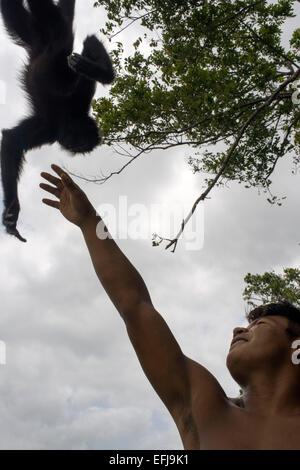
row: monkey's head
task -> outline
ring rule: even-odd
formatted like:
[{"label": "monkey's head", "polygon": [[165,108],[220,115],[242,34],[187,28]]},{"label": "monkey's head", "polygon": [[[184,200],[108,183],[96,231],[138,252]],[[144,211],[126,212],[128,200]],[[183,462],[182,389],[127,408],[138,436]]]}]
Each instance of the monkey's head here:
[{"label": "monkey's head", "polygon": [[61,146],[72,154],[83,153],[89,153],[102,143],[102,138],[100,131],[95,121],[89,116],[69,119],[60,127],[58,141]]}]

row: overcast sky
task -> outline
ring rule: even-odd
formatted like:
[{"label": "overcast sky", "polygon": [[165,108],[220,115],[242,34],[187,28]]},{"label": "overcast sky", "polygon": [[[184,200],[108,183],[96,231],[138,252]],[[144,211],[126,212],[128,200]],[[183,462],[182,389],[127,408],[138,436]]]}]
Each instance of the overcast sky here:
[{"label": "overcast sky", "polygon": [[[29,241],[26,245],[6,235],[2,229],[0,235],[0,339],[7,345],[7,365],[0,365],[0,449],[181,449],[182,445],[175,425],[166,409],[146,379],[127,336],[125,326],[97,279],[79,229],[65,221],[59,212],[42,205],[43,192],[39,187],[40,171],[49,171],[51,162],[64,165],[73,172],[92,175],[118,168],[126,161],[104,145],[88,156],[71,158],[55,144],[29,153],[20,186],[21,213],[20,231]],[[188,250],[184,242],[179,244],[175,254],[151,246],[151,232],[160,230],[153,222],[148,239],[121,239],[118,244],[143,276],[156,308],[165,318],[185,354],[206,366],[217,378],[230,396],[238,395],[238,388],[227,371],[225,361],[234,326],[245,325],[245,306],[242,297],[246,272],[261,273],[274,269],[279,272],[285,267],[298,267],[300,258],[299,176],[291,176],[292,162],[282,160],[274,176],[274,194],[288,196],[282,207],[269,206],[264,196],[235,184],[226,189],[215,189],[204,209],[204,244],[202,249]],[[104,186],[80,183],[96,207],[106,203],[118,208],[119,196],[127,197],[128,206],[136,203],[143,204],[146,209],[155,204],[168,205],[170,221],[173,208],[179,204],[187,210],[201,192],[204,177],[192,174],[185,157],[192,154],[191,149],[175,148],[169,151],[152,153],[141,158],[120,175],[110,179]],[[8,39],[1,22],[0,31],[0,48],[1,80],[7,85],[6,103],[0,106],[0,128],[14,126],[28,111],[25,98],[17,81],[17,73],[22,67],[25,53]],[[102,9],[93,9],[93,1],[78,0],[76,14],[76,51],[80,52],[82,42],[87,33],[96,33],[106,23]],[[140,32],[135,25],[115,38],[127,45],[132,44]],[[285,45],[299,22],[300,4],[295,10],[298,16],[285,24],[283,41]],[[108,95],[109,88],[98,85],[97,96]],[[161,226],[160,234],[169,237],[168,231]],[[202,209],[197,216],[202,231]],[[105,39],[108,49],[114,47]]]}]

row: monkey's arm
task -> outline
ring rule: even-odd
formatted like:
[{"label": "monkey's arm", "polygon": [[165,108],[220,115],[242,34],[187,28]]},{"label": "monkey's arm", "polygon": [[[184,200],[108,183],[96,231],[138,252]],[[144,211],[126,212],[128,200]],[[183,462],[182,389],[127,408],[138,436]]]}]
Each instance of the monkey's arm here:
[{"label": "monkey's arm", "polygon": [[19,181],[25,154],[28,150],[39,147],[45,144],[54,142],[54,137],[50,126],[45,123],[37,116],[33,116],[22,121],[15,127],[11,129],[4,129],[2,132],[2,138],[0,151],[1,163],[1,175],[4,198],[4,209],[2,217],[2,222],[6,229],[7,233],[13,235],[23,242],[27,241],[20,235],[17,229],[17,223],[20,210],[20,206],[18,196],[18,181]]}]

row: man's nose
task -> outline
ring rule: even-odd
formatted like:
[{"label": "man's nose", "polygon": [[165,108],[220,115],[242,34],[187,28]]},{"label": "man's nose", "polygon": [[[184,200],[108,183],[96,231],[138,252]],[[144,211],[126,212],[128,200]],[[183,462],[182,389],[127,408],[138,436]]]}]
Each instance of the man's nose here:
[{"label": "man's nose", "polygon": [[234,337],[245,332],[248,332],[248,329],[244,327],[236,327],[235,329],[234,327],[233,334]]}]

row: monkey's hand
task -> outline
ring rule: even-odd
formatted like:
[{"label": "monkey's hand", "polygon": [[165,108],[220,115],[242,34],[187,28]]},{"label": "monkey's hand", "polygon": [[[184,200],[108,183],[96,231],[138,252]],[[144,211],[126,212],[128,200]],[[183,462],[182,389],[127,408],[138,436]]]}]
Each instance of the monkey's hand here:
[{"label": "monkey's hand", "polygon": [[68,63],[70,68],[75,72],[89,79],[94,80],[93,76],[95,72],[95,64],[89,59],[79,54],[75,53],[74,53],[68,57]]},{"label": "monkey's hand", "polygon": [[86,57],[76,53],[72,53],[68,58],[68,62],[69,66],[73,71],[82,76],[90,80],[97,81],[103,84],[109,84],[113,81],[115,76],[113,71],[112,71],[105,66],[106,65],[98,62],[100,61],[94,61]]},{"label": "monkey's hand", "polygon": [[24,242],[28,241],[22,237],[16,227],[19,213],[19,205],[18,201],[14,200],[9,206],[5,208],[2,217],[2,222],[6,229],[6,232],[14,236],[23,242]]}]

